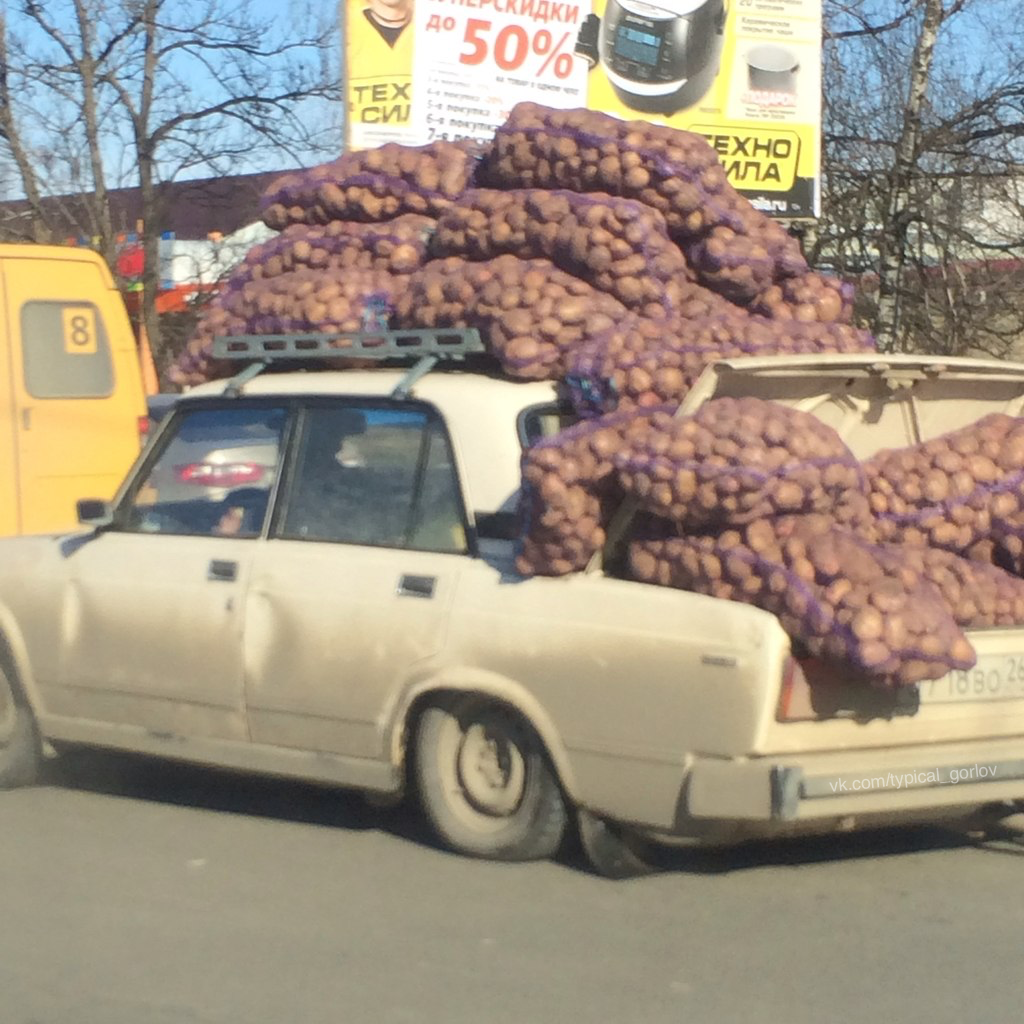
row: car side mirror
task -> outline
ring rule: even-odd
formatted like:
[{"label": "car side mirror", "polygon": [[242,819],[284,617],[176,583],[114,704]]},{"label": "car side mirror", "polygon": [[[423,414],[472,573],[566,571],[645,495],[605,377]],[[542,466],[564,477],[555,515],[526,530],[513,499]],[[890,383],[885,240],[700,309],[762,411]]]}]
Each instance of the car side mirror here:
[{"label": "car side mirror", "polygon": [[78,523],[96,527],[108,526],[112,521],[112,515],[109,503],[100,499],[89,498],[77,500],[76,506]]}]

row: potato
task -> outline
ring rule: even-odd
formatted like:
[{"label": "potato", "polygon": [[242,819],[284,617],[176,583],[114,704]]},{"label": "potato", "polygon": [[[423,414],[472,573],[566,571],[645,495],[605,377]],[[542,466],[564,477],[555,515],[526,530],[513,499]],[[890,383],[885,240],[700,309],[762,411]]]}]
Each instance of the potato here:
[{"label": "potato", "polygon": [[959,558],[955,551],[1024,569],[1024,500],[1016,473],[1024,473],[1024,433],[1000,419],[861,467],[837,437],[812,418],[765,402],[708,403],[695,418],[670,415],[708,361],[742,354],[871,351],[873,339],[849,325],[850,287],[808,270],[793,238],[732,191],[714,154],[699,137],[656,125],[521,104],[488,148],[381,146],[281,180],[265,196],[266,220],[283,233],[255,248],[211,308],[174,370],[182,381],[195,382],[210,371],[208,341],[216,333],[359,328],[375,271],[396,326],[476,326],[507,374],[528,378],[568,378],[567,391],[581,412],[599,417],[533,449],[524,456],[519,570],[557,574],[581,569],[605,541],[609,516],[627,492],[643,506],[631,529],[630,553],[637,578],[757,604],[781,615],[784,626],[823,656],[845,659],[883,685],[903,685],[974,658],[956,624],[1024,619],[1024,597],[1000,568]]},{"label": "potato", "polygon": [[[621,408],[681,401],[689,387],[711,361],[735,356],[793,352],[852,352],[873,350],[874,342],[867,333],[843,324],[804,324],[793,327],[746,314],[696,284],[685,287],[688,310],[696,315],[662,317],[626,316],[608,330],[594,334],[575,349],[568,360],[568,370],[577,377],[590,381],[599,399],[607,392],[609,381]],[[653,375],[650,385],[638,388],[630,378],[630,371],[637,365]]]},{"label": "potato", "polygon": [[[518,513],[523,530],[517,564],[520,571],[529,574],[554,575],[583,568],[604,542],[608,516],[622,496],[607,452],[616,450],[633,435],[647,431],[652,414],[640,417],[632,413],[612,415],[596,422],[582,423],[549,440],[538,442],[523,457],[523,475],[528,484],[521,493]],[[544,518],[548,510],[566,514],[552,520]],[[579,481],[566,489],[566,480]]]}]

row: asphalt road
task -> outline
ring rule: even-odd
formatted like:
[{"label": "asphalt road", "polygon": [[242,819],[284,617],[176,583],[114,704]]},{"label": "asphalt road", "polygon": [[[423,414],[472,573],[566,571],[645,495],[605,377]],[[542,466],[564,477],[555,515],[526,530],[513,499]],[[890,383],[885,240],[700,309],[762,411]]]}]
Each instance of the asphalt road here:
[{"label": "asphalt road", "polygon": [[1024,1015],[1024,847],[1000,843],[981,848],[942,830],[914,829],[824,841],[763,845],[728,854],[679,855],[656,877],[618,883],[590,876],[571,850],[559,863],[508,866],[465,860],[435,849],[409,812],[380,812],[338,793],[96,755],[74,759],[37,788],[0,794],[0,1024],[572,1024],[576,1022],[770,1024],[1012,1022]]}]

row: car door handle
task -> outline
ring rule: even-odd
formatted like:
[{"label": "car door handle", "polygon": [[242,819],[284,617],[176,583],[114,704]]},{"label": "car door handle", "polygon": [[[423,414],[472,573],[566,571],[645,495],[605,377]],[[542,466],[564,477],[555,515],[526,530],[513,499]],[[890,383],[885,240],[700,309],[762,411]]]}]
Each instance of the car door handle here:
[{"label": "car door handle", "polygon": [[398,596],[411,596],[429,599],[433,597],[436,583],[436,577],[413,575],[401,575],[397,591]]},{"label": "car door handle", "polygon": [[214,559],[209,563],[208,570],[207,579],[213,581],[225,581],[230,582],[237,580],[238,567],[238,563],[230,560],[222,560]]}]

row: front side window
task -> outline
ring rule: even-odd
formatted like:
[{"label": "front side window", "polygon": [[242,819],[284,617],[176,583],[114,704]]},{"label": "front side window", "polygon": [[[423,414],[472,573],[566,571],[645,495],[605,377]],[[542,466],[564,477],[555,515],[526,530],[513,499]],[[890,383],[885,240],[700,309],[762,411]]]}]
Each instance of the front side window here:
[{"label": "front side window", "polygon": [[423,408],[346,405],[311,406],[304,414],[286,512],[280,533],[286,539],[313,540],[457,553],[467,550],[462,503],[448,442],[439,420]]},{"label": "front side window", "polygon": [[234,406],[188,410],[179,415],[155,460],[127,496],[118,514],[119,525],[128,531],[196,535],[254,537],[261,533],[280,458],[281,440],[287,414],[285,408]]},{"label": "front side window", "polygon": [[29,301],[21,307],[21,328],[23,363],[26,391],[35,398],[97,398],[112,395],[114,384],[113,366],[107,332],[100,312],[94,304],[83,302]]}]

